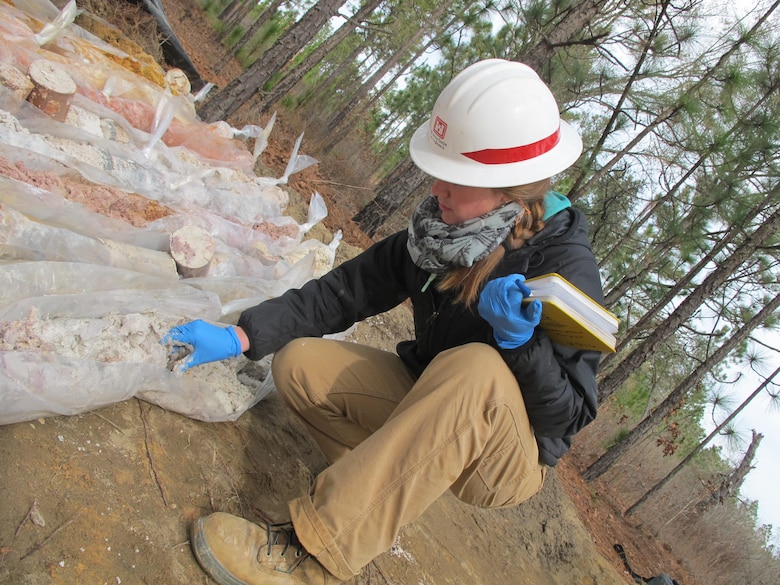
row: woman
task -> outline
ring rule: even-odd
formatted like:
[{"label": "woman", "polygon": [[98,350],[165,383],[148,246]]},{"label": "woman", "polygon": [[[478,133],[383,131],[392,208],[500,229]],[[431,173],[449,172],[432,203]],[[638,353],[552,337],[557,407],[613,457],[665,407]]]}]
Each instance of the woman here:
[{"label": "woman", "polygon": [[[192,547],[203,568],[220,584],[338,583],[349,579],[378,554],[390,548],[402,526],[414,520],[448,488],[464,502],[483,507],[512,506],[525,500],[540,490],[547,471],[568,450],[572,436],[597,416],[595,376],[600,354],[554,344],[538,326],[542,309],[539,299],[523,304],[530,293],[523,279],[557,272],[598,301],[603,299],[598,271],[589,243],[584,217],[561,195],[550,191],[550,177],[573,165],[583,148],[579,136],[560,118],[554,96],[534,72],[521,63],[492,59],[474,64],[455,77],[438,98],[429,122],[415,132],[409,147],[414,163],[435,178],[431,195],[414,212],[408,229],[390,236],[321,278],[243,312],[236,327],[221,328],[197,321],[173,329],[165,340],[193,347],[185,367],[243,354],[254,360],[275,352],[272,370],[277,389],[317,441],[331,465],[317,477],[309,493],[289,503],[291,522],[283,525],[255,524],[221,512],[197,520],[192,529]],[[342,331],[355,322],[387,310],[410,298],[414,307],[415,339],[399,343],[396,354],[351,343],[321,339],[324,334]]]}]

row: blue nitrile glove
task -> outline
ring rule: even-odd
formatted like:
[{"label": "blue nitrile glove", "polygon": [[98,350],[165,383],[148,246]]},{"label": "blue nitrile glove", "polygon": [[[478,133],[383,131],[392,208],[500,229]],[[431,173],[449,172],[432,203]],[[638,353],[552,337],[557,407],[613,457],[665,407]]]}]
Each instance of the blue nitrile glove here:
[{"label": "blue nitrile glove", "polygon": [[183,372],[194,366],[210,362],[236,357],[242,353],[239,339],[233,326],[224,327],[213,325],[201,320],[196,320],[173,328],[161,339],[160,343],[170,345],[170,360],[176,360],[182,346],[192,352],[175,365],[175,371]]},{"label": "blue nitrile glove", "polygon": [[478,314],[492,326],[498,346],[505,349],[511,349],[519,347],[531,339],[535,328],[540,322],[542,311],[542,305],[540,299],[536,299],[523,306],[522,301],[531,294],[523,275],[515,274],[495,279],[487,283],[480,295],[478,306]]}]

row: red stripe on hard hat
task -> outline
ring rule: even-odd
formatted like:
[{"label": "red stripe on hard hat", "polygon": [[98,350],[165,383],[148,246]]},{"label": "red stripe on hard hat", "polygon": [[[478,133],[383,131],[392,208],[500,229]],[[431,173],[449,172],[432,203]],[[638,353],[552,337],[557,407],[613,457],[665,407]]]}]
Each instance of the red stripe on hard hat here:
[{"label": "red stripe on hard hat", "polygon": [[477,162],[484,164],[501,164],[514,163],[529,160],[548,152],[558,144],[560,140],[560,129],[557,129],[553,134],[546,138],[531,144],[508,148],[500,149],[487,149],[464,153],[462,155]]}]

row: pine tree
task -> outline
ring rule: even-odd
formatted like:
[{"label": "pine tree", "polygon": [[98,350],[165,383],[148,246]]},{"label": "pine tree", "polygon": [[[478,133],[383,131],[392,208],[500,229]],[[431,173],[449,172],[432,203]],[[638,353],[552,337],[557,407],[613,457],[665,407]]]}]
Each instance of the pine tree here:
[{"label": "pine tree", "polygon": [[276,73],[293,60],[296,55],[318,34],[321,29],[343,4],[343,0],[319,0],[292,26],[286,30],[270,49],[264,54],[262,59],[258,59],[227,86],[212,96],[197,113],[205,120],[211,122],[225,119],[237,110]]}]

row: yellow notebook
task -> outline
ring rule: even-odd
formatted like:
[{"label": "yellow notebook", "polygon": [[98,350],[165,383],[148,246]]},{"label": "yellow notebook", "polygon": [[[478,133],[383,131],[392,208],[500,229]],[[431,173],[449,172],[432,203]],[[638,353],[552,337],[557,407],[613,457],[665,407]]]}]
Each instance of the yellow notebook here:
[{"label": "yellow notebook", "polygon": [[531,291],[531,296],[525,302],[538,298],[542,303],[543,307],[540,325],[552,341],[563,345],[605,352],[614,352],[619,324],[617,317],[558,274],[550,274],[529,279],[525,282]]}]

